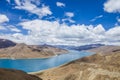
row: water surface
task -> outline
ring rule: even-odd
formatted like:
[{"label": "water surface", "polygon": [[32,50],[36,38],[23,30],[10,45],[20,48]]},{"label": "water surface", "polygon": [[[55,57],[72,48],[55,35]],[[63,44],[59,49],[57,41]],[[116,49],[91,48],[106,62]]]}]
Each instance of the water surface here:
[{"label": "water surface", "polygon": [[47,69],[59,66],[74,60],[87,56],[94,54],[89,52],[83,52],[82,50],[82,52],[74,50],[69,50],[69,54],[64,54],[56,56],[54,56],[50,58],[40,59],[42,58],[32,59],[18,59],[14,60],[10,59],[0,59],[0,68],[4,68],[17,69],[22,70],[28,72],[34,72]]}]

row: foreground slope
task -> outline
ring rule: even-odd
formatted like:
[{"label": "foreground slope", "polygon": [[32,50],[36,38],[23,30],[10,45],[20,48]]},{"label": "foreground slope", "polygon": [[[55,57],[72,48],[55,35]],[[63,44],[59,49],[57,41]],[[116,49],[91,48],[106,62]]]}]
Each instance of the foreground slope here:
[{"label": "foreground slope", "polygon": [[42,80],[42,79],[34,75],[31,75],[19,70],[7,69],[1,69],[0,67],[0,80]]},{"label": "foreground slope", "polygon": [[[42,78],[44,79],[42,80],[120,80],[120,51],[119,53],[120,46],[118,49],[118,47],[112,46],[113,51],[110,49],[111,47],[106,46],[100,47],[103,50],[102,53],[103,54],[99,53],[99,49],[97,47],[98,51],[97,50],[95,51],[99,54],[95,54],[91,56],[82,58],[83,59],[79,59],[75,61],[73,61],[67,64],[57,68],[55,68],[41,72],[42,73],[36,73],[36,75]],[[104,51],[106,52],[110,52],[108,53],[104,53]],[[114,47],[114,49],[113,48]]]},{"label": "foreground slope", "polygon": [[[0,58],[44,58],[49,57],[60,54],[67,53],[67,51],[63,49],[58,48],[46,45],[44,46],[39,46],[31,45],[27,45],[23,43],[19,44],[17,44],[12,46],[8,46],[3,48],[0,48]],[[8,43],[8,40],[3,40],[6,41],[6,42],[1,45],[0,43],[0,46],[7,44],[5,43]],[[11,41],[11,43],[15,43],[13,42]]]}]

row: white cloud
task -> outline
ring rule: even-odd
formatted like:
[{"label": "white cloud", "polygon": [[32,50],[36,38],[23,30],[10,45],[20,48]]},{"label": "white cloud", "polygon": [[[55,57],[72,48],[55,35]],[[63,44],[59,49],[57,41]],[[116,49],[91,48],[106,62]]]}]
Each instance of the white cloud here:
[{"label": "white cloud", "polygon": [[15,32],[20,32],[22,31],[14,26],[11,25],[7,25],[3,26],[5,25],[0,25],[0,30],[4,31]]},{"label": "white cloud", "polygon": [[92,22],[97,20],[98,19],[103,17],[103,15],[98,15],[100,16],[97,16],[89,21],[93,21]]},{"label": "white cloud", "polygon": [[96,34],[104,34],[105,32],[105,30],[101,24],[97,25],[94,29],[93,27],[93,32]]},{"label": "white cloud", "polygon": [[63,21],[62,22],[70,21],[68,22],[72,23],[75,23],[75,21],[70,18],[65,18],[61,20]]},{"label": "white cloud", "polygon": [[0,14],[0,30],[5,31],[20,32],[22,32],[14,26],[5,24],[4,25],[2,24],[9,21],[9,19],[6,15],[2,14]]},{"label": "white cloud", "polygon": [[120,18],[119,18],[117,20],[120,24]]},{"label": "white cloud", "polygon": [[107,31],[105,37],[106,35],[107,42],[110,44],[114,44],[119,43],[116,45],[120,45],[120,26],[119,26],[112,28]]},{"label": "white cloud", "polygon": [[6,15],[2,14],[0,14],[0,30],[7,30],[7,28],[6,27],[1,24],[9,21],[9,19]]},{"label": "white cloud", "polygon": [[7,16],[2,14],[0,14],[0,24],[6,22],[10,21],[9,20]]},{"label": "white cloud", "polygon": [[74,13],[70,12],[66,12],[65,15],[66,16],[72,18],[70,17],[74,17]]},{"label": "white cloud", "polygon": [[56,2],[56,5],[59,7],[65,7],[65,4],[60,2]]},{"label": "white cloud", "polygon": [[36,6],[40,4],[40,0],[35,1],[37,0],[21,0],[23,1],[19,0],[15,0],[16,6],[15,7],[16,9],[20,9],[25,10],[33,14],[35,14],[39,16],[41,18],[48,15],[51,15],[52,13],[49,7],[50,6],[45,6],[43,3],[42,7],[40,7]]},{"label": "white cloud", "polygon": [[21,4],[20,0],[15,0],[15,3],[20,6]]},{"label": "white cloud", "polygon": [[120,26],[118,26],[113,28],[112,28],[107,31],[106,33],[107,35],[115,37],[115,35],[117,38],[116,39],[120,38],[120,37],[117,37],[118,36],[120,36]]},{"label": "white cloud", "polygon": [[9,31],[16,32],[21,32],[21,30],[20,30],[14,26],[10,25],[9,26],[5,26],[7,27]]},{"label": "white cloud", "polygon": [[105,2],[104,5],[104,10],[110,13],[116,13],[116,12],[120,13],[120,0],[107,0],[106,4]]},{"label": "white cloud", "polygon": [[62,22],[66,22],[67,21],[71,23],[75,23],[75,21],[71,18],[74,17],[74,13],[70,12],[66,12],[65,14],[66,18],[64,18],[63,17]]},{"label": "white cloud", "polygon": [[0,30],[6,30],[6,28],[5,27],[0,25]]}]

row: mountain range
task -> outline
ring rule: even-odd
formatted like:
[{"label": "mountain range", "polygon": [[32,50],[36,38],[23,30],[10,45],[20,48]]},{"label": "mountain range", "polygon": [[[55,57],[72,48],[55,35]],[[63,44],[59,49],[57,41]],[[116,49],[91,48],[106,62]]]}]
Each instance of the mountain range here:
[{"label": "mountain range", "polygon": [[75,50],[81,51],[86,50],[97,48],[102,46],[106,46],[103,44],[90,44],[88,45],[79,46],[75,46],[63,45],[54,45],[55,47],[62,48],[66,49]]},{"label": "mountain range", "polygon": [[9,40],[4,39],[0,39],[0,47],[1,45],[0,50],[0,58],[10,58],[14,59],[19,58],[45,58],[53,56],[60,54],[68,53],[67,52],[67,50],[54,47],[53,46],[43,45],[39,46],[41,45],[27,45],[23,43],[15,43]]}]

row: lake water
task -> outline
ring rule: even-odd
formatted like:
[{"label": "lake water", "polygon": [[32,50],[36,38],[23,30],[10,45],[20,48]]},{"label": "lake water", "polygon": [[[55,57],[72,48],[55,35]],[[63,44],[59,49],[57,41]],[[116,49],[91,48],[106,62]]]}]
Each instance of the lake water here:
[{"label": "lake water", "polygon": [[0,59],[0,68],[4,68],[17,69],[22,70],[28,72],[34,72],[47,69],[59,66],[74,60],[87,56],[91,55],[94,53],[86,52],[82,52],[73,50],[69,50],[69,54],[64,54],[56,56],[54,56],[50,58],[40,59],[42,58],[34,59],[18,59],[14,60],[10,59]]}]

